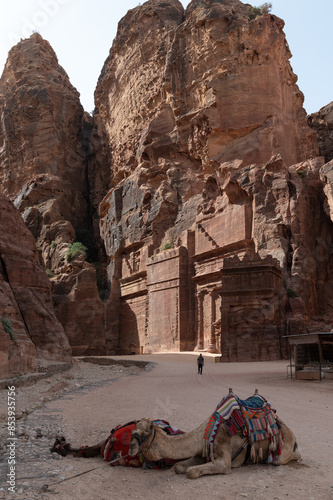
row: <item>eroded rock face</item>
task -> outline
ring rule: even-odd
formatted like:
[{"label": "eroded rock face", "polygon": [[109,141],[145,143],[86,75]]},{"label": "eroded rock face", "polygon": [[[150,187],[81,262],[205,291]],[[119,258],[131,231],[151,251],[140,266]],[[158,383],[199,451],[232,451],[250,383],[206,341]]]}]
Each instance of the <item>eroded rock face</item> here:
[{"label": "eroded rock face", "polygon": [[[45,237],[48,227],[60,220],[70,222],[75,229],[86,229],[88,212],[86,170],[85,166],[86,154],[83,133],[84,112],[80,103],[78,93],[71,84],[66,73],[58,63],[55,53],[48,43],[38,34],[34,34],[28,39],[22,41],[11,50],[0,82],[0,108],[2,118],[0,128],[0,191],[13,201],[16,207],[24,214],[24,218],[35,239],[39,239],[42,231]],[[43,248],[44,261],[48,259],[51,241],[41,238],[39,243]]]},{"label": "eroded rock face", "polygon": [[[71,84],[65,71],[59,64],[52,48],[38,33],[22,41],[11,50],[0,82],[0,192],[8,196],[20,211],[24,221],[37,242],[44,265],[50,276],[63,276],[64,272],[68,274],[66,280],[74,285],[78,271],[71,277],[72,267],[67,265],[66,255],[73,241],[79,241],[88,247],[90,260],[96,260],[92,218],[88,193],[87,166],[92,118],[82,108],[77,91]],[[89,291],[94,290],[84,307],[85,298],[76,301],[75,288],[72,293],[72,315],[77,318],[77,327],[79,335],[84,325],[87,336],[94,340],[95,331],[90,331],[85,317],[79,320],[80,314],[75,309],[94,308],[103,318],[103,304],[98,295],[96,275],[93,271],[89,276]],[[61,314],[60,319],[66,329],[69,320]],[[85,264],[81,262],[81,270],[87,283]]]},{"label": "eroded rock face", "polygon": [[[306,301],[297,310],[309,308],[313,314],[318,304],[316,285],[317,268],[312,259],[316,242],[307,235],[303,211],[310,213],[308,190],[313,200],[321,184],[319,170],[322,160],[305,161],[318,155],[315,132],[308,126],[301,93],[289,62],[291,56],[283,30],[283,20],[267,14],[250,21],[249,6],[237,0],[219,1],[193,0],[185,11],[177,0],[168,3],[152,0],[129,12],[120,22],[117,35],[104,66],[95,92],[96,106],[93,132],[103,146],[103,163],[96,154],[93,170],[98,180],[94,193],[104,197],[99,206],[100,230],[109,260],[108,272],[113,306],[113,335],[118,334],[123,352],[157,349],[149,344],[150,321],[154,322],[151,304],[153,289],[150,285],[150,265],[163,266],[149,261],[166,246],[187,248],[188,271],[186,285],[193,299],[188,306],[196,334],[183,332],[181,343],[188,348],[198,347],[198,329],[202,328],[200,348],[218,349],[216,336],[221,324],[218,299],[221,277],[208,278],[209,273],[218,273],[224,257],[257,253],[262,258],[271,255],[281,263],[285,286],[277,300],[281,324],[284,310],[288,301],[286,288],[302,290]],[[171,324],[166,314],[161,330],[172,330],[175,339],[179,330],[179,317]],[[173,295],[169,306],[176,318],[181,302]],[[315,180],[312,188],[296,171],[303,169]],[[309,260],[307,270],[299,267],[305,253]],[[198,326],[196,313],[202,307],[202,326]],[[313,217],[310,222],[317,229],[317,220]],[[126,314],[134,316],[130,322],[125,319]],[[126,345],[126,335],[133,340]],[[104,190],[100,189],[102,177]]]},{"label": "eroded rock face", "polygon": [[96,284],[96,270],[93,264],[86,263],[83,257],[79,257],[62,268],[60,273],[51,280],[54,304],[56,313],[58,318],[63,325],[71,346],[73,355],[79,356],[84,355],[101,355],[105,354],[105,332],[106,328],[104,316],[104,305],[99,296]]},{"label": "eroded rock face", "polygon": [[6,197],[0,195],[0,303],[1,317],[11,322],[12,326],[12,335],[6,332],[0,322],[0,335],[1,377],[18,374],[34,370],[37,358],[56,361],[70,361],[71,350],[66,336],[62,326],[55,315],[49,279],[39,261],[39,255],[32,235],[25,225],[19,213]]},{"label": "eroded rock face", "polygon": [[249,7],[236,0],[228,2],[191,2],[185,13],[177,0],[167,3],[154,0],[130,11],[120,23],[117,36],[103,69],[96,91],[95,129],[101,135],[110,155],[109,167],[115,191],[108,192],[102,205],[101,214],[103,220],[107,208],[118,201],[117,208],[111,210],[112,226],[117,226],[117,217],[122,219],[122,236],[114,244],[109,231],[103,231],[107,252],[114,251],[120,241],[134,242],[153,234],[153,245],[156,249],[168,230],[182,217],[194,221],[195,213],[189,218],[187,207],[189,200],[202,191],[204,177],[230,161],[239,160],[240,165],[256,164],[263,165],[275,154],[280,154],[287,166],[317,154],[315,135],[307,125],[305,112],[302,107],[303,97],[296,84],[296,80],[289,63],[290,54],[283,31],[283,21],[271,15],[266,15],[249,22]]},{"label": "eroded rock face", "polygon": [[325,157],[326,162],[332,161],[333,157],[333,102],[322,108],[317,112],[310,115],[308,119],[309,126],[315,130],[317,134],[317,142],[319,147],[319,151],[321,155]]}]

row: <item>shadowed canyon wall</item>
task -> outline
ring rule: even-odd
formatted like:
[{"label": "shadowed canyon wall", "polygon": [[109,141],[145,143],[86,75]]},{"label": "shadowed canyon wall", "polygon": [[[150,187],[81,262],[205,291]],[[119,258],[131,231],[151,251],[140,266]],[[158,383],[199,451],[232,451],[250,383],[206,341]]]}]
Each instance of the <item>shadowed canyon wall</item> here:
[{"label": "shadowed canyon wall", "polygon": [[[95,354],[105,352],[103,317],[104,306],[99,297],[95,266],[77,258],[75,265],[66,262],[66,255],[73,241],[79,240],[89,247],[90,256],[95,258],[95,247],[90,208],[87,166],[92,119],[83,111],[77,90],[72,86],[66,73],[59,64],[52,48],[38,33],[22,41],[11,50],[0,83],[0,109],[1,115],[0,138],[0,192],[10,198],[22,215],[23,220],[33,235],[45,267],[51,280],[56,314],[63,326],[76,354],[84,354],[89,346]],[[82,294],[82,282],[86,290]]]},{"label": "shadowed canyon wall", "polygon": [[[74,354],[103,354],[153,352],[161,350],[205,350],[223,353],[224,360],[278,359],[286,355],[285,335],[291,332],[332,329],[333,294],[330,285],[332,270],[332,183],[330,106],[308,118],[303,107],[303,97],[289,61],[291,54],[283,30],[284,21],[269,13],[250,20],[251,5],[235,0],[193,0],[185,11],[179,0],[151,0],[129,11],[123,18],[96,87],[94,119],[83,112],[78,96],[48,43],[36,34],[12,48],[0,84],[0,191],[15,203],[38,245],[45,268],[50,271],[55,311],[68,337]],[[81,255],[68,262],[65,257],[75,239],[87,245],[89,254],[86,260]]]},{"label": "shadowed canyon wall", "polygon": [[70,361],[71,350],[64,330],[54,312],[50,282],[44,270],[39,261],[39,255],[32,234],[26,227],[19,213],[6,197],[0,195],[0,302],[1,318],[8,321],[12,331],[5,331],[4,322],[0,322],[0,378],[10,375],[18,375],[35,369],[36,361],[45,360]]}]

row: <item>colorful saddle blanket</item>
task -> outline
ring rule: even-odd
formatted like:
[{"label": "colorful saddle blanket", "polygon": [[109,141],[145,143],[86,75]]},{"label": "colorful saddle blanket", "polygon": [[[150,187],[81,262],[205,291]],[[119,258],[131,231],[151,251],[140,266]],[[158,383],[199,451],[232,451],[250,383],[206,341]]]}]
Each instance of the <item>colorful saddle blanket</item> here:
[{"label": "colorful saddle blanket", "polygon": [[[138,454],[133,457],[129,456],[129,449],[131,438],[131,433],[135,428],[136,422],[132,421],[124,425],[118,426],[112,430],[110,435],[106,440],[102,446],[101,453],[105,461],[109,462],[111,466],[116,466],[120,465],[124,466],[141,467],[152,469],[156,469],[174,465],[175,461],[170,459],[166,459],[154,462],[147,460],[142,454]],[[171,426],[168,421],[160,420],[152,421],[169,435],[174,435],[183,434],[184,432]]]},{"label": "colorful saddle blanket", "polygon": [[[266,439],[270,439],[269,455],[267,459],[267,463],[274,463],[281,452],[278,439],[282,437],[275,410],[271,406],[269,402],[263,397],[257,394],[246,399],[242,400],[234,394],[228,394],[218,405],[211,417],[205,431],[204,438],[203,456],[207,458],[207,462],[211,460],[214,441],[221,423],[223,423],[230,437],[241,430],[244,436],[248,438],[249,444]],[[251,453],[252,460],[254,458],[254,447]]]}]

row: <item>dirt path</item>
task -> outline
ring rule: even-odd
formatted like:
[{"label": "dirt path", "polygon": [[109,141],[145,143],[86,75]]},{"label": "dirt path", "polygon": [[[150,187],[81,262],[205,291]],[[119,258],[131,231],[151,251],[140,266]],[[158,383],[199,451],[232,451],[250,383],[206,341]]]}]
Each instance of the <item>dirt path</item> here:
[{"label": "dirt path", "polygon": [[[214,362],[214,357],[205,356],[205,364],[202,376],[196,374],[196,355],[192,354],[168,354],[135,356],[135,360],[146,360],[157,364],[138,375],[131,375],[90,387],[75,389],[30,414],[24,423],[28,440],[20,443],[20,448],[30,451],[34,460],[29,462],[29,453],[23,461],[18,477],[29,477],[18,482],[17,495],[12,497],[27,500],[39,498],[43,499],[118,500],[133,498],[150,500],[165,499],[195,500],[201,498],[237,500],[241,498],[261,500],[287,499],[304,500],[333,499],[333,434],[332,427],[333,405],[333,381],[311,382],[286,379],[286,362],[240,363],[222,364]],[[174,474],[172,470],[148,470],[119,467],[111,467],[99,458],[91,459],[63,458],[48,451],[55,434],[61,431],[73,445],[93,444],[106,438],[110,429],[119,424],[144,417],[162,418],[185,431],[191,430],[198,425],[214,410],[220,399],[228,393],[229,387],[243,399],[254,393],[255,388],[273,404],[279,415],[295,433],[302,458],[301,465],[280,467],[255,465],[234,469],[230,475],[207,476],[194,480]],[[23,471],[29,467],[29,473]]]}]

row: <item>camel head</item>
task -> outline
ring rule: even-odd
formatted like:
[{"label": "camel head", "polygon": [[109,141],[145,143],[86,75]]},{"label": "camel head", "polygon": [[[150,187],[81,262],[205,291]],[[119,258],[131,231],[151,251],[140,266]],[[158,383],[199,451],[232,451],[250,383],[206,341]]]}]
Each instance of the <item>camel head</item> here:
[{"label": "camel head", "polygon": [[134,456],[141,451],[142,448],[146,443],[151,442],[150,437],[154,437],[155,432],[155,428],[153,422],[148,419],[144,418],[137,422],[134,431],[132,431],[132,435],[130,443],[129,451],[129,455],[133,457]]},{"label": "camel head", "polygon": [[60,454],[62,456],[66,456],[68,453],[70,449],[70,444],[65,441],[67,440],[63,437],[57,437],[50,451],[53,452]]}]

